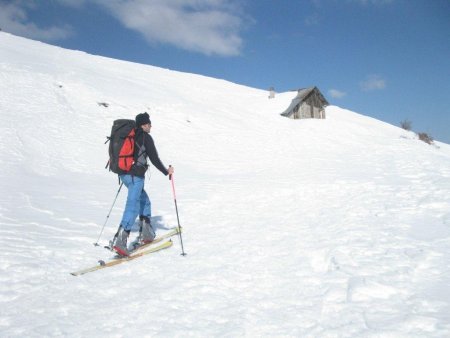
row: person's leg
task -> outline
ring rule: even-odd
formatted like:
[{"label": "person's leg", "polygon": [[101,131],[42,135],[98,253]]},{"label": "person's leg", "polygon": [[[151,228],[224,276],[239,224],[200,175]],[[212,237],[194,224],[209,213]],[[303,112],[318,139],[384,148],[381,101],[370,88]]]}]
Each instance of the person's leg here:
[{"label": "person's leg", "polygon": [[144,178],[128,175],[121,175],[121,179],[124,184],[128,189],[128,193],[125,208],[122,219],[120,224],[125,230],[130,231],[132,228],[137,217],[139,213],[141,194],[143,190],[144,182]]},{"label": "person's leg", "polygon": [[151,200],[150,200],[148,195],[144,189],[143,189],[140,196],[140,208],[139,215],[141,216],[141,220],[144,217],[148,217],[150,220],[151,216]]},{"label": "person's leg", "polygon": [[120,178],[128,190],[127,199],[123,215],[118,232],[115,239],[113,246],[114,250],[121,255],[126,256],[130,254],[127,247],[127,240],[130,232],[139,213],[140,194],[143,189],[144,182],[144,178],[135,177],[128,175],[121,175]]},{"label": "person's leg", "polygon": [[141,242],[145,243],[149,243],[153,241],[156,235],[151,225],[151,202],[147,194],[143,188],[141,193],[140,200],[140,238]]}]

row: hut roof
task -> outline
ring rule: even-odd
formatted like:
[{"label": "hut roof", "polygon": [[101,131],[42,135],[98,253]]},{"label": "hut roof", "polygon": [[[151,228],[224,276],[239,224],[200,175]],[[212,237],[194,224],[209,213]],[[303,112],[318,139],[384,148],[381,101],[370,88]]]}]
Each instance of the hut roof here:
[{"label": "hut roof", "polygon": [[315,87],[313,87],[298,89],[298,93],[296,97],[292,100],[290,106],[280,115],[285,116],[290,116],[293,112],[294,107],[296,106],[307,99],[313,92],[316,92],[320,99],[323,105],[324,106],[325,106],[329,105],[328,101],[323,96],[318,88],[314,86]]}]

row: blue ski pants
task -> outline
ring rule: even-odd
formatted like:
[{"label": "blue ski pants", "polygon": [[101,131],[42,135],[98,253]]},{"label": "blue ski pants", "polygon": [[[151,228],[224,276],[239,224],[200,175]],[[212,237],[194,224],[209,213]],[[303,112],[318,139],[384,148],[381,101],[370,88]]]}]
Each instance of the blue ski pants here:
[{"label": "blue ski pants", "polygon": [[119,175],[121,180],[128,189],[128,193],[125,208],[122,219],[120,225],[126,230],[131,230],[138,215],[145,216],[151,218],[151,202],[147,194],[144,189],[145,178],[137,177],[126,174],[124,175]]}]

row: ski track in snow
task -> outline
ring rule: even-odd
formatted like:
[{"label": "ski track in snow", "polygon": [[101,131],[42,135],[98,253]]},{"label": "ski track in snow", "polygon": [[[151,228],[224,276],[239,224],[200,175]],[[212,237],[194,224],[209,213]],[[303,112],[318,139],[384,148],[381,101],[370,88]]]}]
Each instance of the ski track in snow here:
[{"label": "ski track in snow", "polygon": [[[326,120],[293,121],[279,116],[296,93],[283,93],[268,101],[266,92],[204,77],[102,58],[49,46],[0,32],[0,91],[2,175],[0,214],[0,284],[0,337],[70,336],[233,337],[281,336],[286,337],[450,337],[450,146],[439,142],[433,147],[417,140],[412,133],[337,107],[328,106]],[[110,252],[94,245],[118,188],[116,177],[102,168],[106,165],[107,146],[103,144],[113,119],[131,117],[146,109],[152,114],[153,134],[163,162],[176,166],[175,182],[186,257],[180,257],[181,249],[177,236],[173,248],[91,274],[75,278],[68,273],[110,258]],[[169,180],[153,168],[147,176],[146,189],[150,192],[157,232],[161,233],[177,224]],[[103,245],[115,234],[126,197],[121,192],[100,241]]]}]

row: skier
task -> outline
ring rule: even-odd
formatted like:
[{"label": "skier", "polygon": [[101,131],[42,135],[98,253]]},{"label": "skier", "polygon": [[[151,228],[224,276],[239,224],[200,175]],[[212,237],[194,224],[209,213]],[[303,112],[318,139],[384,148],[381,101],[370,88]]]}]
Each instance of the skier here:
[{"label": "skier", "polygon": [[158,155],[153,139],[150,135],[151,123],[148,113],[137,114],[135,119],[136,125],[134,161],[130,171],[125,174],[119,174],[120,179],[128,189],[128,193],[125,208],[118,232],[113,240],[113,248],[119,255],[128,256],[127,241],[132,227],[138,215],[140,230],[139,240],[145,244],[152,242],[155,237],[155,233],[151,225],[151,202],[144,188],[145,174],[148,167],[147,156],[153,165],[166,176],[173,174],[174,170],[172,166],[166,168],[161,161]]}]

